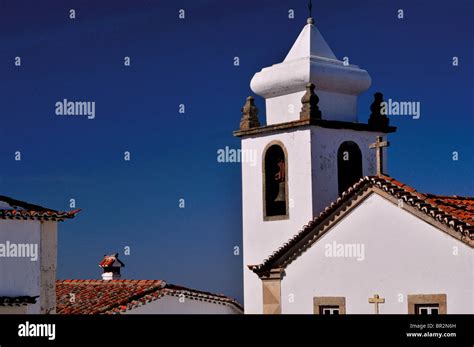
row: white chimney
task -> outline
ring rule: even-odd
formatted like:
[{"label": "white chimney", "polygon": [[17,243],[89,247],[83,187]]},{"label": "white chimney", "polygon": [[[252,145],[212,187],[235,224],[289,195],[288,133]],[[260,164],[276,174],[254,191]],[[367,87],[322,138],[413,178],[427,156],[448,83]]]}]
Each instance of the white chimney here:
[{"label": "white chimney", "polygon": [[112,255],[104,255],[104,259],[100,262],[99,267],[103,268],[102,279],[105,280],[116,280],[121,278],[120,269],[121,268],[125,266],[123,262],[121,262],[118,258],[118,253],[116,253]]}]

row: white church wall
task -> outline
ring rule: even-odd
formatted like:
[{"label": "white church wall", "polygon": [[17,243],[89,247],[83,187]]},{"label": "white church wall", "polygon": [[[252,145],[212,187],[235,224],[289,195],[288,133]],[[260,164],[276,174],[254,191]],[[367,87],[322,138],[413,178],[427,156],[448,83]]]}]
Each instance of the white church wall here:
[{"label": "white church wall", "polygon": [[[262,313],[262,305],[261,301],[262,291],[260,280],[247,269],[247,265],[259,263],[305,225],[312,218],[311,173],[310,132],[309,128],[298,128],[283,133],[256,137],[250,137],[242,139],[242,150],[256,151],[258,160],[257,164],[253,166],[249,163],[242,163],[243,222],[244,299],[245,313]],[[286,148],[288,155],[288,178],[289,210],[289,220],[264,221],[263,214],[262,156],[265,148],[269,143],[276,140],[281,141]]]},{"label": "white church wall", "polygon": [[[380,313],[406,314],[408,310],[407,305],[407,294],[447,294],[447,313],[474,313],[473,294],[473,250],[463,243],[446,234],[376,194],[372,194],[357,208],[350,213],[320,240],[287,267],[285,276],[282,282],[282,313],[313,313],[313,296],[341,296],[346,298],[346,314],[370,314],[374,312],[374,305],[368,303],[368,298],[378,293],[386,302],[380,305]],[[360,261],[350,257],[334,258],[325,256],[325,245],[334,243],[342,244],[364,244],[364,259]],[[457,249],[458,255],[453,254]]]},{"label": "white church wall", "polygon": [[[38,250],[37,259],[33,261],[29,258],[25,257],[4,257],[0,258],[0,296],[35,296],[40,295],[40,236],[41,224],[39,221],[19,220],[0,220],[0,243],[4,244],[8,241],[15,244],[29,244],[36,245]],[[40,303],[38,299],[36,304],[28,306],[28,313],[40,313]]]},{"label": "white church wall", "polygon": [[[362,167],[363,177],[376,174],[375,154],[374,149],[370,149],[369,145],[375,142],[377,136],[382,136],[383,134],[378,132],[360,131],[345,129],[336,129],[317,127],[312,126],[311,129],[311,159],[313,163],[312,180],[314,216],[316,216],[338,197],[338,183],[337,158],[338,150],[341,144],[346,141],[353,141],[359,146],[362,156]],[[384,163],[385,173],[386,171],[386,159]]]},{"label": "white church wall", "polygon": [[[375,174],[375,155],[369,147],[381,133],[343,129],[333,129],[313,126],[289,130],[285,132],[255,137],[249,137],[242,140],[242,150],[247,151],[256,151],[257,164],[242,163],[243,219],[244,298],[246,313],[257,313],[262,311],[261,294],[262,289],[260,281],[251,273],[247,269],[247,265],[259,264],[268,256],[296,233],[315,216],[337,198],[338,194],[337,161],[337,153],[340,145],[345,141],[354,141],[359,147],[362,154],[362,160],[363,176]],[[288,153],[288,166],[289,220],[269,221],[263,221],[263,166],[262,157],[265,147],[273,141],[281,141],[285,146]]]},{"label": "white church wall", "polygon": [[[336,120],[353,122],[357,121],[357,97],[353,95],[348,95],[325,91],[321,91],[316,89],[315,92],[318,96],[320,100],[318,106],[322,113],[323,119],[332,120]],[[268,125],[281,123],[299,120],[302,106],[301,99],[305,93],[304,87],[303,90],[293,93],[266,99],[266,121]]]},{"label": "white church wall", "polygon": [[[319,84],[317,79],[313,80],[316,86],[315,92],[319,98],[319,102],[318,106],[322,113],[323,119],[344,121],[351,122],[357,122],[357,95],[344,94],[332,91],[320,90],[318,88]],[[305,93],[305,83],[299,82],[301,85],[298,91],[273,97],[269,97],[265,99],[265,112],[267,125],[277,124],[287,122],[298,120],[302,105],[301,99]],[[300,78],[295,75],[293,69],[288,69],[292,72],[286,72],[296,79]],[[288,75],[282,75],[282,82]],[[275,73],[272,78],[278,79]]]},{"label": "white church wall", "polygon": [[175,296],[166,295],[166,296],[142,306],[127,311],[123,314],[241,314],[238,310],[230,306],[221,304],[214,303],[195,300],[184,297],[182,298]]},{"label": "white church wall", "polygon": [[265,104],[266,123],[269,125],[293,121],[300,120],[300,115],[301,108],[302,106],[301,99],[305,93],[305,90],[294,93],[266,99]]},{"label": "white church wall", "polygon": [[317,90],[318,85],[316,79],[316,87],[315,92],[318,96],[320,100],[318,106],[322,113],[322,118],[329,120],[335,120],[351,122],[357,122],[357,96],[328,91]]}]

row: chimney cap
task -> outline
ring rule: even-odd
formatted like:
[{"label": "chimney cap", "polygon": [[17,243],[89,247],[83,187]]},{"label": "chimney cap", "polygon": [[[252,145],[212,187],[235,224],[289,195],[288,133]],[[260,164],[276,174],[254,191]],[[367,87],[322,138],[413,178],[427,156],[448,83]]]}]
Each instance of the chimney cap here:
[{"label": "chimney cap", "polygon": [[115,254],[108,255],[104,255],[104,257],[100,263],[99,262],[99,267],[104,268],[112,268],[110,267],[116,268],[120,268],[125,266],[125,264],[121,261],[118,258],[118,253],[113,253]]}]

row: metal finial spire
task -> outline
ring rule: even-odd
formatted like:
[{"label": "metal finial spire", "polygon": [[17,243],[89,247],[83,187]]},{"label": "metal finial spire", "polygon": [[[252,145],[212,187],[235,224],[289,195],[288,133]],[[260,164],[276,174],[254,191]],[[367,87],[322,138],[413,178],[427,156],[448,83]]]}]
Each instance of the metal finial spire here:
[{"label": "metal finial spire", "polygon": [[313,24],[314,26],[314,21],[312,17],[312,0],[309,0],[308,7],[309,12],[309,16],[307,20],[308,25],[309,24]]}]

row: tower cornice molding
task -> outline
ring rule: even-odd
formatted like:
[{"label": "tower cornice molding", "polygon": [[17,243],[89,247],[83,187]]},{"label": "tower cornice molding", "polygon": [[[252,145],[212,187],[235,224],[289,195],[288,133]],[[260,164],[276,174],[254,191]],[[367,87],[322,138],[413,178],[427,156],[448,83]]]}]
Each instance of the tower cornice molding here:
[{"label": "tower cornice molding", "polygon": [[368,124],[342,121],[319,119],[303,119],[305,120],[300,120],[283,123],[274,124],[246,130],[238,130],[233,132],[233,135],[237,137],[242,137],[274,133],[279,131],[311,126],[317,126],[325,128],[340,129],[348,129],[358,131],[364,131],[381,132],[386,134],[395,132],[397,128],[393,126],[383,127],[374,127]]}]

